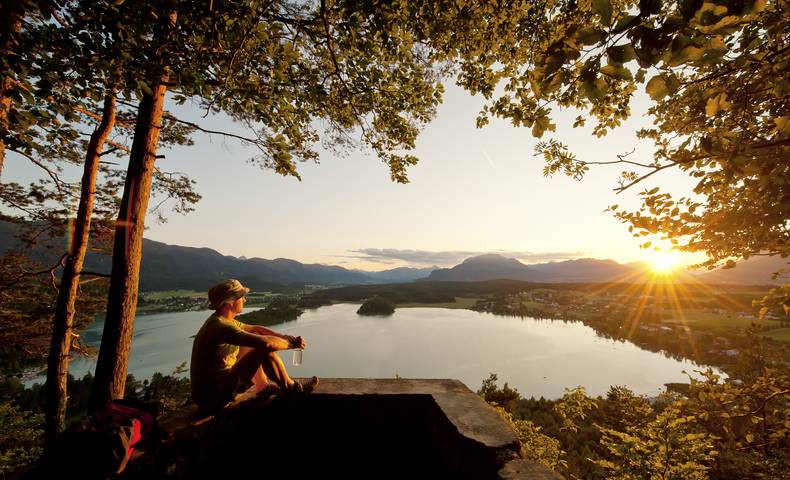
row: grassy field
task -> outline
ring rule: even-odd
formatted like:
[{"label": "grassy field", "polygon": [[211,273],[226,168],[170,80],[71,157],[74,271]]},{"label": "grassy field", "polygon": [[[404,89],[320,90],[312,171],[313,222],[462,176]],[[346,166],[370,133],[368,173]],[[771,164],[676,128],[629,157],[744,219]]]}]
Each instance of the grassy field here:
[{"label": "grassy field", "polygon": [[764,336],[772,339],[786,342],[790,342],[790,328],[779,328],[777,329],[773,329],[768,331],[764,333]]},{"label": "grassy field", "polygon": [[[691,327],[727,329],[736,328],[743,328],[747,327],[755,320],[751,318],[742,318],[735,314],[722,314],[696,309],[684,309],[682,316],[677,314],[663,320],[666,323],[674,323],[686,325]],[[766,321],[772,324],[774,321]]]},{"label": "grassy field", "polygon": [[438,308],[461,309],[467,309],[474,305],[480,298],[460,297],[455,297],[456,301],[455,302],[439,303],[417,303],[397,304],[395,308],[408,308],[425,307]]},{"label": "grassy field", "polygon": [[549,306],[545,304],[540,302],[532,301],[521,301],[520,303],[526,307],[541,310],[546,310]]}]

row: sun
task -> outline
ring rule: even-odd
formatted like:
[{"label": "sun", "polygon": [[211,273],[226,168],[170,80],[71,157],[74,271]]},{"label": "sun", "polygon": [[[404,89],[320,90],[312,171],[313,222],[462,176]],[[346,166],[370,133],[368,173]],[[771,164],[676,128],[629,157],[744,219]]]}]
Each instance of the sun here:
[{"label": "sun", "polygon": [[650,260],[651,269],[656,273],[665,274],[671,273],[680,263],[680,259],[677,254],[669,252],[661,252],[655,254]]}]

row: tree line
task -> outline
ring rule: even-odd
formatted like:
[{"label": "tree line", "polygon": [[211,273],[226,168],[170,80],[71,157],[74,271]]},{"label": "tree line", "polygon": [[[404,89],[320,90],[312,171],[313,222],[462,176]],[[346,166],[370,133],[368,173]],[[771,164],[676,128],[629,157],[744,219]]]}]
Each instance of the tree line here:
[{"label": "tree line", "polygon": [[527,398],[506,383],[500,387],[496,373],[484,381],[478,393],[496,408],[518,433],[523,456],[563,473],[568,478],[601,479],[692,479],[785,478],[790,472],[790,459],[788,445],[788,374],[782,356],[764,346],[765,340],[753,331],[749,335],[729,379],[722,378],[711,370],[700,371],[697,378],[690,376],[688,385],[683,394],[667,391],[653,398],[637,395],[624,386],[613,386],[603,397],[589,397],[582,387],[568,388],[562,398],[555,400]]}]

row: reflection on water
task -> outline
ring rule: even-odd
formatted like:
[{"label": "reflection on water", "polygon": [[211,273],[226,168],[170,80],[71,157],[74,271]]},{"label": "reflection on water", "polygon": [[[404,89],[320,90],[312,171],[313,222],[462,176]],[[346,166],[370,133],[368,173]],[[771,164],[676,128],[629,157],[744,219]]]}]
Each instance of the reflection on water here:
[{"label": "reflection on water", "polygon": [[[301,367],[291,367],[290,354],[282,354],[292,376],[393,378],[397,375],[406,378],[457,378],[476,391],[492,371],[526,396],[553,398],[561,396],[564,388],[582,385],[593,395],[605,394],[610,385],[625,385],[640,394],[656,395],[665,383],[687,381],[683,369],[690,372],[697,367],[692,362],[681,362],[640,348],[628,342],[615,341],[597,337],[593,330],[579,323],[508,317],[457,309],[421,308],[399,309],[389,317],[363,317],[355,313],[359,305],[339,304],[306,311],[298,320],[272,328],[285,333],[304,336],[308,344]],[[148,378],[155,372],[170,373],[180,364],[189,360],[193,336],[211,311],[143,315],[137,318],[128,371],[139,379]],[[90,359],[78,359],[72,363],[70,371],[77,378],[94,369],[95,361]],[[83,339],[90,344],[99,345],[102,325],[98,322],[83,333]]]}]

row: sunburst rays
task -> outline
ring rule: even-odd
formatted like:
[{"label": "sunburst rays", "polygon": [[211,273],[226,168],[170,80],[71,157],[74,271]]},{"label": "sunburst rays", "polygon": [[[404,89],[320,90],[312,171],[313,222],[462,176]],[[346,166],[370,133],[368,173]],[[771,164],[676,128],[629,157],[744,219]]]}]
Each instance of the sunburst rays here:
[{"label": "sunburst rays", "polygon": [[[613,300],[607,303],[618,306],[622,312],[622,334],[625,340],[633,341],[638,338],[638,332],[643,325],[648,324],[679,327],[685,330],[682,338],[688,342],[688,350],[693,358],[699,359],[701,348],[693,331],[696,320],[695,316],[708,309],[718,308],[728,311],[746,311],[751,307],[732,298],[719,288],[702,282],[690,275],[684,275],[677,272],[652,270],[632,273],[605,284],[597,286],[588,290],[588,295],[593,298],[603,295],[614,295]],[[675,328],[673,335],[678,335]]]}]

